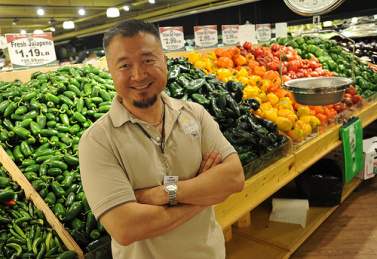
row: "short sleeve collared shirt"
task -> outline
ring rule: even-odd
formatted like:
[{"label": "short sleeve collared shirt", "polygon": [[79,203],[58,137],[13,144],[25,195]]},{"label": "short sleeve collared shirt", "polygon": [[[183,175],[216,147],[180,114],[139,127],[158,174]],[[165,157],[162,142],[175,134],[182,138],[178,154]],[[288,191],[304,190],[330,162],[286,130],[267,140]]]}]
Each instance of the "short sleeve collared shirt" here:
[{"label": "short sleeve collared shirt", "polygon": [[[80,168],[84,190],[93,213],[98,220],[106,212],[117,206],[129,202],[136,201],[134,190],[162,185],[164,176],[170,171],[181,180],[194,178],[198,171],[204,154],[218,150],[223,159],[236,152],[222,134],[217,124],[206,110],[200,105],[170,98],[162,92],[162,96],[165,106],[165,134],[163,145],[163,152],[156,143],[161,143],[162,136],[157,129],[132,115],[119,101],[117,95],[113,101],[110,111],[93,124],[83,135],[80,140],[79,146]],[[208,207],[192,219],[176,229],[162,236],[135,242],[128,246],[121,246],[113,239],[112,244],[112,250],[114,258],[225,258],[223,233],[216,222],[213,207]],[[154,141],[148,138],[138,125],[142,127]]]}]

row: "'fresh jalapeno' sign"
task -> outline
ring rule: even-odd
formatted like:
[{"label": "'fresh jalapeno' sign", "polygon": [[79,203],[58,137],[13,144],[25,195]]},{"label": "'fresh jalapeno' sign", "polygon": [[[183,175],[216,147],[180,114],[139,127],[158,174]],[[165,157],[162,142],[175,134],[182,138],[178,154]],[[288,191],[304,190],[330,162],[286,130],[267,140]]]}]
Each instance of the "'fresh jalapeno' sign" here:
[{"label": "'fresh jalapeno' sign", "polygon": [[52,37],[52,33],[43,33],[39,34],[6,34],[7,44],[9,52],[11,62],[14,70],[20,70],[32,68],[57,66],[56,54]]}]

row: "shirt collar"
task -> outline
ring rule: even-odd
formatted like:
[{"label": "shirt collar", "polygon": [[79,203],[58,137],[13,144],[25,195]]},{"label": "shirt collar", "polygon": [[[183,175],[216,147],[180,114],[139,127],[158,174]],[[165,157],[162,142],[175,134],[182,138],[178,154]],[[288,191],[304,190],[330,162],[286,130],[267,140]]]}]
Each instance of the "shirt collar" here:
[{"label": "shirt collar", "polygon": [[[109,114],[114,127],[119,127],[123,125],[125,123],[129,121],[132,123],[140,122],[140,120],[136,118],[125,108],[121,102],[121,97],[117,94],[113,99]],[[163,101],[168,109],[179,112],[181,110],[183,106],[182,102],[173,98],[170,98],[166,93],[162,92],[161,95]]]}]

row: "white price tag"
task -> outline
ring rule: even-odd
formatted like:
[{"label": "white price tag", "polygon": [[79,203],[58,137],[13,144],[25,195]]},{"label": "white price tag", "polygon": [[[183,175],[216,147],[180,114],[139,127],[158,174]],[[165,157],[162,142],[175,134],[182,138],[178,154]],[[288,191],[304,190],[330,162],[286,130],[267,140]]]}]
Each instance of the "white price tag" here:
[{"label": "white price tag", "polygon": [[271,25],[269,24],[257,24],[256,26],[257,40],[260,42],[266,42],[270,41],[271,37]]},{"label": "white price tag", "polygon": [[227,45],[238,45],[239,43],[239,25],[222,25],[222,38],[224,46]]},{"label": "white price tag", "polygon": [[175,183],[178,182],[179,178],[178,176],[164,176],[163,184],[171,183]]},{"label": "white price tag", "polygon": [[7,44],[9,52],[11,62],[14,70],[20,70],[32,68],[43,67],[48,67],[57,66],[56,55],[51,33],[43,33],[41,34],[6,34]]},{"label": "white price tag", "polygon": [[185,50],[184,42],[184,38],[183,27],[161,27],[160,30],[160,35],[161,41],[164,51],[170,51]]},{"label": "white price tag", "polygon": [[194,32],[195,42],[196,46],[204,48],[213,47],[218,44],[218,40],[217,25],[209,25],[207,26],[195,26],[194,28]]}]

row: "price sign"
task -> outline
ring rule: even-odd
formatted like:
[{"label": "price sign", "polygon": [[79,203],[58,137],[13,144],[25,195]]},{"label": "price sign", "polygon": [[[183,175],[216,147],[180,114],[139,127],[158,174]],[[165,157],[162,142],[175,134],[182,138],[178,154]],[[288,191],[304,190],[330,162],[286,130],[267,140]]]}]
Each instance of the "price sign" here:
[{"label": "price sign", "polygon": [[260,42],[266,42],[270,41],[271,37],[271,25],[269,24],[259,24],[257,25],[256,26],[257,40]]},{"label": "price sign", "polygon": [[184,39],[183,27],[160,27],[160,36],[162,45],[165,52],[175,51],[180,50],[185,50]]},{"label": "price sign", "polygon": [[217,25],[211,25],[207,26],[196,26],[194,27],[194,31],[195,43],[197,47],[204,48],[215,47],[218,43]]},{"label": "price sign", "polygon": [[222,34],[223,42],[224,46],[234,45],[238,45],[239,43],[239,25],[222,25]]},{"label": "price sign", "polygon": [[54,45],[51,33],[44,33],[40,34],[6,34],[7,44],[9,52],[11,62],[14,70],[20,70],[32,68],[57,66],[57,63]]}]

